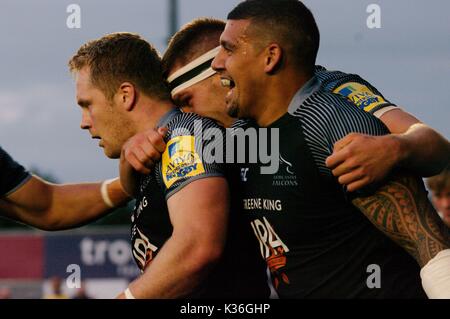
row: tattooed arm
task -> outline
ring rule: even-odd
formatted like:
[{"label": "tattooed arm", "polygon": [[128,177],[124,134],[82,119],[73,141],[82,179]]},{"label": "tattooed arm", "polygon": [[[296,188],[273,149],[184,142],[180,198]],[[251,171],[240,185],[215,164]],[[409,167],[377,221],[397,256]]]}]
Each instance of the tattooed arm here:
[{"label": "tattooed arm", "polygon": [[375,194],[367,197],[360,197],[353,200],[352,202],[360,211],[364,213],[375,226],[401,246],[416,259],[420,266],[422,267],[439,252],[450,247],[450,240],[448,232],[427,197],[427,193],[421,179],[411,175],[401,174],[397,174],[385,184],[377,190]]}]

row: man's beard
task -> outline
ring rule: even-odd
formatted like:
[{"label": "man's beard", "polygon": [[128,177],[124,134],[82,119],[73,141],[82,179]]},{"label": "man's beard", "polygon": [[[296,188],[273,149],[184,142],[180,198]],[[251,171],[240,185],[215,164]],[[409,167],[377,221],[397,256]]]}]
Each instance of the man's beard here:
[{"label": "man's beard", "polygon": [[238,103],[231,103],[233,104],[229,107],[227,112],[230,117],[237,118],[239,117],[239,108],[237,104]]}]

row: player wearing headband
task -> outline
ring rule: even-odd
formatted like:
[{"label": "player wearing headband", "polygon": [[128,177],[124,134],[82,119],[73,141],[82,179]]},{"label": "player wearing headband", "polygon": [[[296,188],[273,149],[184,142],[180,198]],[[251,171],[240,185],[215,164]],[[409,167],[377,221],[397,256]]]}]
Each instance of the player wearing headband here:
[{"label": "player wearing headband", "polygon": [[[243,207],[253,219],[252,226],[264,225],[278,240],[274,242],[263,236],[264,231],[255,232],[261,243],[261,252],[271,269],[281,297],[309,298],[326,297],[420,297],[424,295],[420,285],[419,269],[428,297],[450,297],[450,238],[428,200],[421,179],[404,172],[396,172],[373,193],[359,194],[345,194],[324,162],[337,140],[354,131],[370,135],[382,135],[387,133],[385,126],[374,117],[359,109],[354,108],[346,98],[319,89],[320,82],[315,75],[315,61],[319,46],[319,31],[312,14],[301,1],[293,0],[246,0],[237,5],[229,14],[225,29],[221,36],[221,49],[211,65],[230,86],[226,98],[228,112],[242,117],[253,119],[258,127],[268,127],[270,132],[279,130],[280,170],[273,175],[259,174],[262,163],[240,166],[248,169],[246,182],[242,184]],[[381,284],[376,288],[369,284],[366,274],[370,265],[377,265],[381,272]],[[281,213],[274,213],[269,207],[252,204],[259,198],[280,202]],[[291,183],[275,183],[281,180]]]},{"label": "player wearing headband", "polygon": [[178,70],[169,76],[167,80],[170,88],[172,97],[176,96],[180,92],[204,80],[217,73],[211,67],[211,63],[214,58],[219,51],[220,47],[218,46],[202,55]]},{"label": "player wearing headband", "polygon": [[[322,90],[334,93],[345,97],[355,106],[377,117],[385,124],[392,134],[379,137],[374,137],[356,133],[352,133],[336,142],[333,154],[327,159],[326,163],[341,184],[346,186],[349,191],[354,191],[375,182],[381,181],[394,168],[398,166],[410,169],[423,176],[431,176],[441,171],[450,159],[450,143],[441,135],[386,99],[374,86],[357,75],[336,71],[328,71],[320,66],[316,66],[315,74]],[[172,90],[172,97],[176,104],[203,116],[211,117],[227,127],[236,120],[226,114],[224,103],[218,105],[217,101],[226,94],[218,85],[218,77],[204,64],[214,50],[219,31],[225,25],[220,20],[206,19],[198,19],[186,25],[175,35],[164,55],[163,60]],[[194,80],[192,69],[202,62],[205,72]],[[194,88],[196,94],[190,94]]]},{"label": "player wearing headband", "polygon": [[[328,72],[320,67],[316,67],[315,75],[322,90],[326,90],[347,98],[356,106],[366,111],[382,117],[392,128],[398,130],[407,125],[409,120],[408,115],[400,116],[400,124],[392,120],[404,113],[386,100],[376,89],[356,75],[350,75],[339,72]],[[177,72],[179,77],[183,74],[178,71],[206,52],[212,50],[219,39],[218,32],[220,22],[214,21],[197,20],[184,27],[172,40],[163,58],[167,74],[174,80],[173,74]],[[215,119],[222,123],[232,123],[234,119],[225,113],[225,104],[221,102],[226,94],[222,88],[215,89],[219,82],[216,74],[200,82],[186,86],[180,91],[175,92],[172,96],[178,105],[186,109]],[[216,30],[204,24],[216,25]],[[373,103],[363,103],[364,99]],[[151,150],[151,145],[143,144],[147,147]],[[352,104],[345,104],[346,108]],[[438,155],[442,150],[438,148]],[[139,163],[145,165],[146,161]],[[439,145],[440,141],[434,144]],[[387,110],[384,114],[379,114]]]},{"label": "player wearing headband", "polygon": [[[163,57],[164,72],[171,88],[171,94],[172,98],[177,105],[183,107],[183,110],[196,113],[213,119],[223,126],[228,127],[237,119],[228,116],[225,110],[223,100],[226,90],[222,87],[220,79],[215,72],[210,67],[213,58],[213,54],[217,52],[218,40],[223,29],[224,25],[223,21],[215,19],[203,18],[193,21],[185,26],[173,36]],[[192,72],[192,67],[201,72],[199,77],[196,72]],[[195,65],[201,65],[201,68],[196,68]]]}]

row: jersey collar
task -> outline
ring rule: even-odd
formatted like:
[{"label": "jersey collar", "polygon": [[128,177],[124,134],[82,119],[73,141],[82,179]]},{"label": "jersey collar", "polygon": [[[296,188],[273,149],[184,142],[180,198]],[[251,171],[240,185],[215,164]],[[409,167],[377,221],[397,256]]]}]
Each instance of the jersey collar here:
[{"label": "jersey collar", "polygon": [[314,76],[303,85],[296,93],[290,103],[288,109],[288,113],[292,114],[293,113],[297,110],[302,103],[312,94],[319,89],[320,85],[320,83],[316,76]]},{"label": "jersey collar", "polygon": [[176,116],[182,113],[182,111],[178,108],[173,108],[173,109],[167,112],[160,120],[157,125],[157,128],[164,127]]}]

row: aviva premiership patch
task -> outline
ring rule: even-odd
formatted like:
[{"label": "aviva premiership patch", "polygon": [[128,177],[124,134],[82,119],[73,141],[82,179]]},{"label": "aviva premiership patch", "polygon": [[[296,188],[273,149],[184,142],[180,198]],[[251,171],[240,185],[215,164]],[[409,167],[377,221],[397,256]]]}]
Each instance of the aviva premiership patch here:
[{"label": "aviva premiership patch", "polygon": [[332,92],[342,95],[348,99],[359,108],[367,112],[374,113],[379,107],[387,103],[381,96],[374,93],[366,86],[355,82],[349,82],[340,86]]},{"label": "aviva premiership patch", "polygon": [[168,143],[165,151],[162,156],[162,173],[164,182],[167,188],[171,187],[174,183],[183,178],[196,176],[205,172],[204,167],[199,156],[195,150],[195,140],[194,136],[179,136],[171,139]]}]

